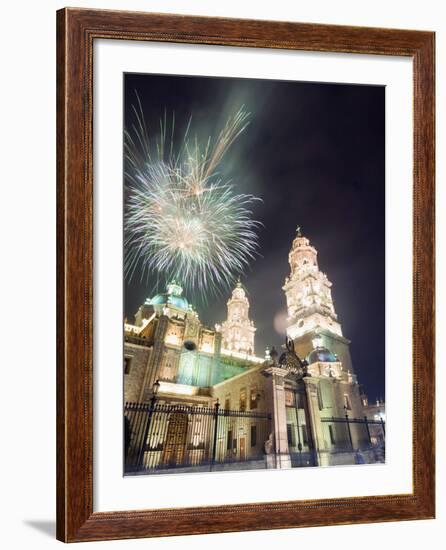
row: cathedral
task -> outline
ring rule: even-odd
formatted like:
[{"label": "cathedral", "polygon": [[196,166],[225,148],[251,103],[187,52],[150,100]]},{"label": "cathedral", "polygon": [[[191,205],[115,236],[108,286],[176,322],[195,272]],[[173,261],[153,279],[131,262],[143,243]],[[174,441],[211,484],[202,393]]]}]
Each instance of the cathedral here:
[{"label": "cathedral", "polygon": [[172,281],[163,292],[147,299],[136,312],[134,324],[124,323],[124,413],[125,473],[164,473],[180,471],[299,467],[383,462],[385,443],[384,403],[380,403],[380,416],[372,411],[355,375],[349,349],[350,342],[344,335],[334,306],[329,278],[319,268],[316,250],[298,228],[289,253],[290,272],[283,285],[287,308],[286,342],[281,350],[268,349],[260,356],[255,353],[255,323],[250,317],[248,293],[239,279],[227,303],[227,318],[213,327],[204,326],[194,306],[186,299],[179,281]]}]

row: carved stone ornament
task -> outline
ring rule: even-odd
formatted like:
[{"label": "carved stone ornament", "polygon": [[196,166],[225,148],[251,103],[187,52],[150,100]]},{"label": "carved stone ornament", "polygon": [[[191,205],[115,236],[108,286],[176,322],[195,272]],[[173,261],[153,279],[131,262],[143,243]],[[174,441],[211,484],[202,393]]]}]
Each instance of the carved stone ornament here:
[{"label": "carved stone ornament", "polygon": [[279,366],[289,371],[290,374],[294,374],[298,379],[302,378],[308,375],[307,370],[307,362],[301,360],[295,351],[294,342],[291,338],[287,337],[286,340],[286,350],[281,355],[279,359]]}]

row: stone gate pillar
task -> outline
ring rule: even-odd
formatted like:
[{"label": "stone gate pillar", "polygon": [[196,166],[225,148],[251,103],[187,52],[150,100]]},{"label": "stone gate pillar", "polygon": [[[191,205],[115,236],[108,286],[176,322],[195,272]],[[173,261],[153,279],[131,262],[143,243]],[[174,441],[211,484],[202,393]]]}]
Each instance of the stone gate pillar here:
[{"label": "stone gate pillar", "polygon": [[324,434],[323,436],[322,425],[319,407],[318,392],[318,382],[310,377],[303,379],[305,385],[307,402],[306,405],[308,410],[307,413],[310,424],[310,430],[315,454],[317,461],[316,465],[323,466],[329,465],[328,457],[327,453],[321,453],[321,451],[325,451]]},{"label": "stone gate pillar", "polygon": [[263,371],[268,377],[267,391],[268,409],[271,413],[272,417],[272,438],[273,446],[272,453],[267,455],[267,467],[284,468],[291,468],[291,461],[289,451],[287,433],[287,425],[285,401],[285,393],[284,378],[289,372],[279,366],[272,366],[267,368]]}]

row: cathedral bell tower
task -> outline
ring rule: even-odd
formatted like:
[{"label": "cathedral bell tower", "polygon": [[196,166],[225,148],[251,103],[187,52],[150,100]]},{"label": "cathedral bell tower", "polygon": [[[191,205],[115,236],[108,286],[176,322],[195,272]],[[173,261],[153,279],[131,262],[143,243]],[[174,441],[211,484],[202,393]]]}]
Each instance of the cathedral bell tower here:
[{"label": "cathedral bell tower", "polygon": [[288,317],[287,318],[287,336],[294,341],[296,351],[300,357],[305,357],[312,349],[312,340],[316,337],[321,338],[325,347],[338,356],[346,370],[352,371],[351,359],[349,349],[350,341],[343,336],[341,327],[334,306],[331,293],[332,284],[324,273],[319,270],[316,249],[312,246],[307,238],[302,235],[299,226],[289,254],[290,274],[286,279],[283,288],[286,296]]},{"label": "cathedral bell tower", "polygon": [[249,302],[244,288],[239,280],[230,298],[227,303],[228,310],[227,319],[221,324],[222,342],[222,347],[226,350],[250,355],[254,355],[254,337],[256,329],[254,326],[253,321],[249,319]]}]

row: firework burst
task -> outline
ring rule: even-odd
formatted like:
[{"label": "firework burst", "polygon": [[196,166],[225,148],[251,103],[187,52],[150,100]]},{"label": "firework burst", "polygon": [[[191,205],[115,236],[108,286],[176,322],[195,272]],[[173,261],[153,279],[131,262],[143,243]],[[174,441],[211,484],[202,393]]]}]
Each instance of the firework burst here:
[{"label": "firework burst", "polygon": [[161,121],[159,135],[152,145],[139,98],[134,110],[136,123],[125,134],[126,177],[129,187],[125,218],[125,273],[130,280],[138,269],[142,277],[155,274],[166,282],[175,278],[187,289],[214,293],[227,288],[244,269],[254,257],[258,246],[256,231],[260,223],[252,219],[251,206],[256,199],[253,195],[237,194],[233,183],[221,179],[218,168],[227,150],[248,125],[248,114],[242,108],[229,118],[215,141],[208,139],[204,146],[199,144],[197,137],[189,138],[191,123],[190,119],[177,154],[174,139],[175,121],[173,117],[168,137],[166,117]]}]

